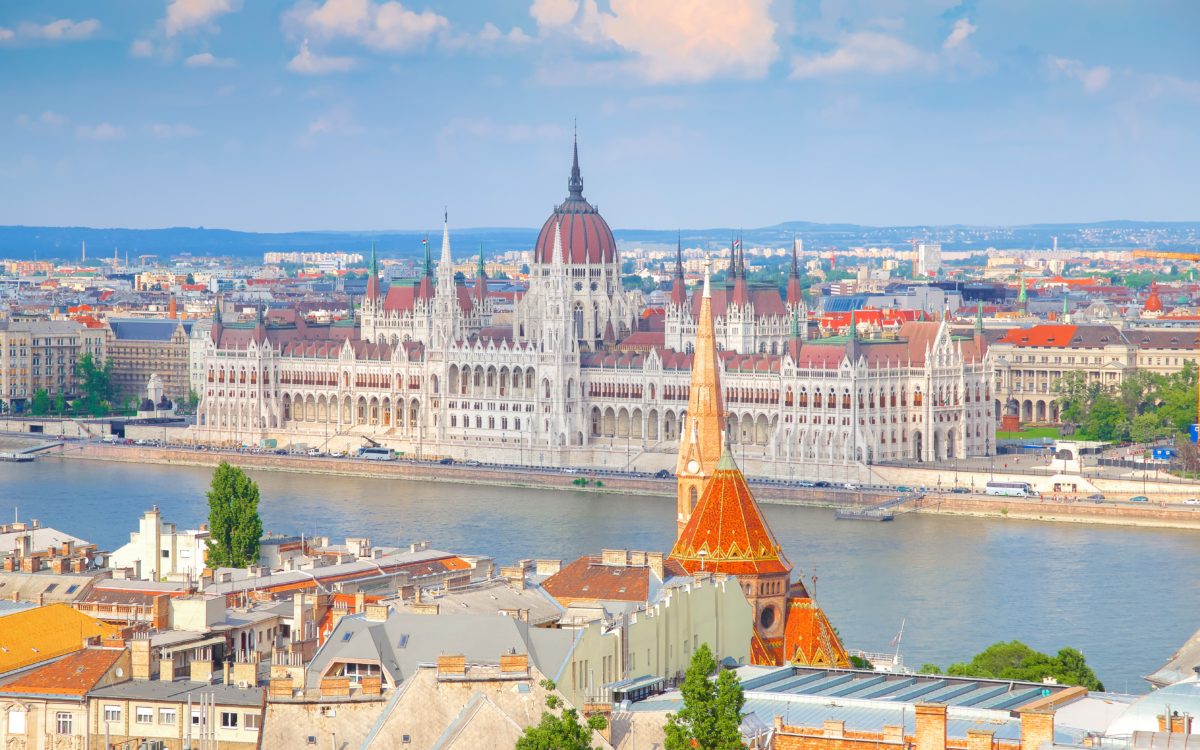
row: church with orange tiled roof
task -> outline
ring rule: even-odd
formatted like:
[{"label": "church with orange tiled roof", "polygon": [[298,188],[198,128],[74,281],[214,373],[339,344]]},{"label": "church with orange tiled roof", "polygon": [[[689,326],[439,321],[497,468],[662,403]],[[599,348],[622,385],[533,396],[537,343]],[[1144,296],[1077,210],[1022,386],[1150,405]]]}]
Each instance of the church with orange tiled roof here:
[{"label": "church with orange tiled roof", "polygon": [[686,430],[680,449],[677,473],[678,537],[668,559],[690,573],[736,576],[754,610],[754,632],[750,650],[753,663],[761,665],[802,664],[828,666],[849,666],[848,656],[830,622],[800,581],[791,581],[792,566],[767,523],[743,475],[725,444],[725,426],[708,276],[706,272],[699,316]]}]

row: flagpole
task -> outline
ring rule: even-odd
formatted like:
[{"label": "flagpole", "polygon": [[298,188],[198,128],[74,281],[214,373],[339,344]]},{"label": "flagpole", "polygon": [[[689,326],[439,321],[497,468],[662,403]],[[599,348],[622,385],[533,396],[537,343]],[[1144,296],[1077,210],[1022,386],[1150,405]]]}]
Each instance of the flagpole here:
[{"label": "flagpole", "polygon": [[900,656],[900,650],[904,629],[906,622],[906,618],[903,618],[901,627],[896,639],[896,649],[894,657],[894,664],[899,664]]}]

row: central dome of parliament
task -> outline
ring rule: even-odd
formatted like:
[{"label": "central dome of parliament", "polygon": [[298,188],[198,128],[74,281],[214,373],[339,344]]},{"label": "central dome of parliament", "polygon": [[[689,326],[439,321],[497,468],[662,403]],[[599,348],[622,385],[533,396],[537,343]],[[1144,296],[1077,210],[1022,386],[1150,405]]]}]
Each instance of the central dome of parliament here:
[{"label": "central dome of parliament", "polygon": [[557,207],[542,227],[534,248],[534,263],[550,264],[553,260],[555,225],[561,223],[561,239],[564,264],[612,264],[617,260],[616,243],[609,225],[598,212],[583,196],[583,183],[580,173],[577,143],[574,148],[573,163],[568,184],[569,195],[564,202]]}]

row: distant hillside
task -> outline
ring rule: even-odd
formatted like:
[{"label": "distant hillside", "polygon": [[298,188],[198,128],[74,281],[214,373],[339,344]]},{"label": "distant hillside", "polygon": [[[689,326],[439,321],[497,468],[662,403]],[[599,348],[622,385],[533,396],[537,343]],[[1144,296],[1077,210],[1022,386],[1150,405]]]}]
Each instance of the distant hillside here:
[{"label": "distant hillside", "polygon": [[[947,250],[1041,249],[1050,247],[1056,235],[1062,249],[1145,247],[1194,250],[1200,247],[1200,222],[1145,222],[1117,220],[1082,224],[1063,223],[1005,227],[952,225],[879,227],[794,221],[753,229],[717,228],[679,230],[686,247],[724,247],[739,233],[747,245],[787,246],[794,236],[804,239],[806,249],[834,249],[860,245],[904,245],[913,240],[941,242]],[[115,249],[120,255],[214,255],[254,259],[269,251],[368,251],[373,241],[384,257],[413,257],[421,254],[423,237],[428,236],[434,256],[440,251],[440,232],[402,230],[259,233],[197,227],[150,229],[0,226],[0,257],[27,259],[79,259],[81,244],[87,242],[88,258],[111,257]],[[538,230],[533,228],[484,228],[453,229],[454,254],[457,258],[476,252],[482,242],[487,253],[532,248]],[[623,244],[675,245],[678,230],[618,229],[613,234]]]}]

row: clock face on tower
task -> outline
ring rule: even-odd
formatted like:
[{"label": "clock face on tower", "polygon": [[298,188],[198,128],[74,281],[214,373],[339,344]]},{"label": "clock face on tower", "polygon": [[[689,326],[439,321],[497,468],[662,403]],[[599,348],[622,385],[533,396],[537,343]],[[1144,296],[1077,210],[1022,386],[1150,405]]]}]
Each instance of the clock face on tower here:
[{"label": "clock face on tower", "polygon": [[693,459],[688,462],[687,467],[688,472],[693,473],[698,473],[700,468],[699,462]]}]

